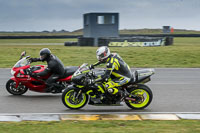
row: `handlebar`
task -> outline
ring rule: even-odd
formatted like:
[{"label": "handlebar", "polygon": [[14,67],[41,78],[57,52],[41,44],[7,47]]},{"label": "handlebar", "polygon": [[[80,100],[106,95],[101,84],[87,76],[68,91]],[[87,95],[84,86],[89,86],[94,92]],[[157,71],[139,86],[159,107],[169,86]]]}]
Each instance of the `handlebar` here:
[{"label": "handlebar", "polygon": [[31,57],[30,55],[28,56],[24,57],[27,59]]}]

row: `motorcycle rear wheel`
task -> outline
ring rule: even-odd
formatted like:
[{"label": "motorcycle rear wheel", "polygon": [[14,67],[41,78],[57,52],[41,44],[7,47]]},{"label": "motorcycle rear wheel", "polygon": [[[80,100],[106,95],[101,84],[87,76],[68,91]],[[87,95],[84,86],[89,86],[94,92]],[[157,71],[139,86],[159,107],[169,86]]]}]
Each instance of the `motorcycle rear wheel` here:
[{"label": "motorcycle rear wheel", "polygon": [[125,102],[127,105],[129,107],[133,109],[143,109],[147,107],[151,102],[153,98],[153,94],[149,87],[145,85],[138,85],[138,87],[136,88],[131,88],[129,91],[130,94],[131,92],[131,95],[127,96],[131,98],[132,96],[137,97],[138,97],[138,100],[134,102],[134,101],[129,100],[125,100]]},{"label": "motorcycle rear wheel", "polygon": [[9,93],[13,95],[22,95],[27,92],[28,88],[23,85],[19,85],[16,89],[15,85],[16,87],[16,82],[14,80],[10,79],[9,79],[6,84],[6,88]]},{"label": "motorcycle rear wheel", "polygon": [[69,89],[67,89],[63,92],[62,97],[62,101],[65,106],[70,109],[79,109],[83,107],[87,104],[88,100],[88,95],[84,93],[81,93],[79,97],[77,99],[76,96],[78,92],[79,91],[72,88]]}]

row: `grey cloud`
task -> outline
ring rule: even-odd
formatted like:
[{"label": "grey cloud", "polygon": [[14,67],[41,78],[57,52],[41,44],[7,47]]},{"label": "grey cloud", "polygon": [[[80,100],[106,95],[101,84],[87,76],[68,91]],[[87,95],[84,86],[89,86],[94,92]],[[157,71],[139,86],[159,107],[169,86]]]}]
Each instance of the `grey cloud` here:
[{"label": "grey cloud", "polygon": [[[0,0],[0,31],[3,30],[37,30],[59,28],[65,28],[71,30],[75,30],[82,27],[82,14],[90,12],[120,12],[120,28],[147,28],[156,27],[155,23],[159,28],[161,24],[168,23],[173,25],[177,25],[184,20],[188,20],[187,21],[191,27],[200,29],[197,25],[192,25],[192,20],[200,21],[200,14],[199,16],[200,8],[200,0],[101,0],[103,1],[95,0]],[[188,24],[185,24],[185,27],[188,27]],[[180,25],[183,26],[184,22]]]}]

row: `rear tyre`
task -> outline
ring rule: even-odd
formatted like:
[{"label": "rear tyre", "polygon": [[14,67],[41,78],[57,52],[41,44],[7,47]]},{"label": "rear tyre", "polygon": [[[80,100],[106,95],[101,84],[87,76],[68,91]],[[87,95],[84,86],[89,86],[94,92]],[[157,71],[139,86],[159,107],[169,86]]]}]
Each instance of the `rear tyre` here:
[{"label": "rear tyre", "polygon": [[73,88],[69,88],[65,90],[62,95],[62,101],[65,106],[70,109],[79,109],[85,106],[88,101],[88,95],[84,93],[81,93],[76,99],[76,97],[78,93],[80,91]]},{"label": "rear tyre", "polygon": [[6,84],[6,88],[9,93],[13,95],[21,95],[27,92],[28,88],[26,86],[22,85],[19,85],[16,89],[16,82],[14,80],[10,79],[9,79]]},{"label": "rear tyre", "polygon": [[131,95],[127,96],[131,98],[132,96],[136,97],[136,101],[126,100],[125,99],[125,104],[126,102],[127,106],[133,109],[143,109],[147,107],[151,102],[153,98],[153,96],[152,92],[148,86],[144,85],[139,85],[135,88],[133,88],[129,89],[129,93],[131,93]]}]

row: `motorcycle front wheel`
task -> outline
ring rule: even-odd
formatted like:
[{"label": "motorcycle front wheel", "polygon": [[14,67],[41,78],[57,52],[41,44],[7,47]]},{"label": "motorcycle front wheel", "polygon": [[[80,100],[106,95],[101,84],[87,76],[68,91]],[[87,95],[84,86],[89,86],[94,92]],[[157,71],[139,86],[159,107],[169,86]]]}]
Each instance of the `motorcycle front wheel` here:
[{"label": "motorcycle front wheel", "polygon": [[79,109],[85,106],[88,101],[88,95],[84,93],[78,94],[79,92],[80,91],[73,88],[69,88],[65,90],[62,95],[62,101],[65,106],[70,109]]},{"label": "motorcycle front wheel", "polygon": [[6,88],[9,93],[13,95],[21,95],[27,92],[28,88],[26,86],[22,85],[19,85],[16,89],[16,82],[14,80],[10,79],[9,79],[6,84]]},{"label": "motorcycle front wheel", "polygon": [[139,85],[135,88],[133,88],[129,89],[129,91],[130,95],[127,97],[134,98],[132,97],[136,98],[136,101],[126,100],[125,99],[125,103],[127,104],[127,106],[133,109],[143,109],[147,107],[151,102],[153,98],[153,96],[152,92],[148,86],[144,85]]}]

